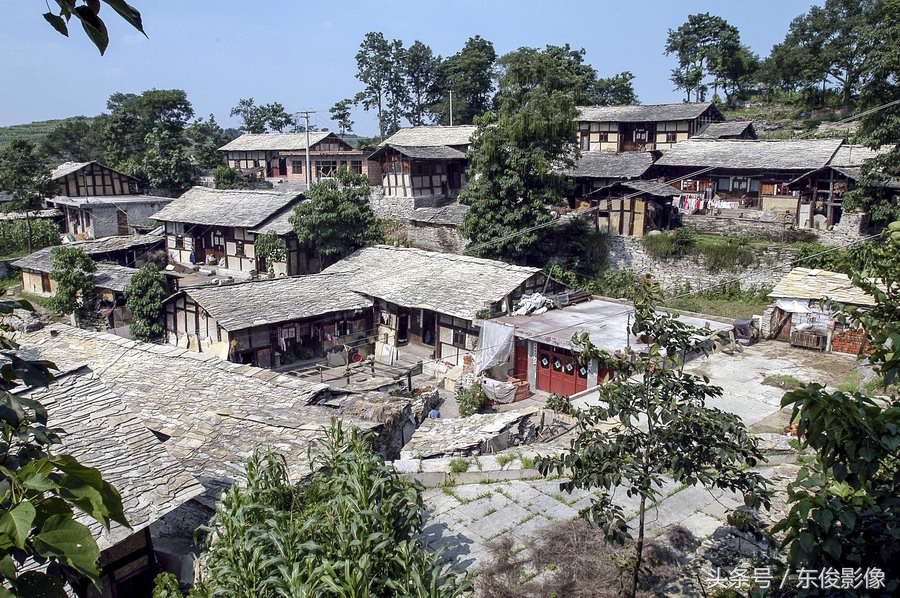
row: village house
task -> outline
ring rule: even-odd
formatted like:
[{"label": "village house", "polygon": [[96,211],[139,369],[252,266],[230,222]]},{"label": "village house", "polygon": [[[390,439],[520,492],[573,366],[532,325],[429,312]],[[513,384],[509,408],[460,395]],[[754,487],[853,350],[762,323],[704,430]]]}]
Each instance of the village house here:
[{"label": "village house", "polygon": [[[520,380],[527,380],[531,388],[566,396],[570,396],[587,390],[602,382],[606,373],[595,359],[586,364],[579,363],[579,354],[571,338],[581,332],[587,332],[592,343],[599,349],[612,352],[631,350],[639,353],[647,345],[632,334],[630,328],[633,322],[633,307],[630,303],[593,299],[537,314],[504,316],[491,321],[497,324],[513,327],[514,347],[510,352],[510,360],[499,367],[494,376],[501,379],[504,374]],[[731,330],[733,325],[681,315],[678,320],[699,328],[708,327],[714,332]]]},{"label": "village house", "polygon": [[763,315],[763,332],[770,338],[785,340],[794,346],[860,355],[866,350],[866,340],[864,331],[852,322],[841,323],[836,319],[834,309],[825,302],[831,301],[847,305],[870,307],[875,304],[874,298],[855,285],[846,274],[806,268],[794,268],[779,281],[769,294],[774,303]]},{"label": "village house", "polygon": [[656,105],[594,106],[578,107],[579,144],[582,151],[600,151],[619,152],[667,150],[699,133],[709,124],[725,121],[724,117],[713,102],[705,103],[687,103]]},{"label": "village house", "polygon": [[692,137],[696,139],[756,139],[758,138],[754,127],[752,121],[728,121],[724,122],[712,122],[701,128],[697,134]]},{"label": "village house", "polygon": [[140,193],[138,180],[96,162],[67,162],[55,168],[51,173],[51,179],[59,184],[60,190],[58,195],[45,201],[48,207],[59,209],[62,214],[61,230],[79,240],[131,234],[139,227],[145,226],[150,216],[170,203],[170,198],[146,195]]},{"label": "village house", "polygon": [[[228,166],[251,176],[251,180],[307,184],[333,177],[338,168],[345,167],[355,173],[369,175],[369,167],[366,152],[352,148],[349,144],[332,132],[325,131],[298,133],[244,134],[218,149],[225,153]],[[309,172],[307,172],[307,159],[309,163]]]},{"label": "village house", "polygon": [[24,337],[21,344],[28,357],[53,361],[61,372],[71,373],[47,391],[37,391],[34,397],[47,402],[50,423],[64,425],[68,432],[64,446],[88,465],[93,466],[120,490],[133,531],[114,524],[107,538],[100,529],[93,528],[103,551],[104,579],[122,588],[118,596],[141,595],[128,590],[160,569],[175,573],[183,583],[193,583],[193,563],[200,549],[193,545],[193,531],[208,522],[223,491],[242,478],[244,465],[256,449],[272,448],[284,456],[292,479],[297,480],[311,472],[309,452],[323,437],[334,417],[344,425],[377,432],[377,449],[389,459],[398,458],[400,448],[412,434],[408,401],[376,393],[340,396],[326,386],[171,346],[150,344],[55,324]]},{"label": "village house", "polygon": [[467,163],[465,155],[477,127],[473,125],[452,126],[420,126],[400,129],[380,144],[378,150],[370,156],[370,160],[377,161],[380,165],[381,174],[380,183],[385,197],[415,198],[414,207],[432,207],[455,200],[459,193],[467,184]]},{"label": "village house", "polygon": [[703,209],[755,208],[778,213],[788,221],[795,222],[800,202],[800,194],[791,191],[790,183],[805,174],[825,168],[843,143],[840,139],[790,140],[768,140],[692,139],[677,144],[656,161],[648,175],[661,180],[684,179],[674,184],[680,191],[679,208],[687,212]]},{"label": "village house", "polygon": [[[181,347],[216,355],[223,359],[265,368],[275,368],[300,360],[324,357],[333,350],[340,352],[342,359],[359,360],[373,351],[370,339],[374,338],[372,315],[372,300],[349,289],[352,277],[340,274],[330,275],[322,274],[215,286],[184,288],[164,302],[165,323],[168,341]],[[343,356],[345,346],[350,350]]]},{"label": "village house", "polygon": [[[167,249],[171,260],[182,266],[204,265],[218,274],[250,279],[260,272],[268,272],[268,264],[257,256],[254,249],[255,231],[268,231],[267,223],[281,217],[287,218],[293,207],[304,199],[301,193],[264,190],[219,190],[202,187],[193,187],[161,211],[153,215],[153,219],[164,224]],[[281,272],[291,276],[301,270],[298,243],[284,232],[288,256]]]},{"label": "village house", "polygon": [[557,285],[539,269],[512,265],[497,261],[452,254],[431,252],[410,248],[376,246],[362,249],[324,270],[325,275],[348,274],[353,278],[349,288],[375,300],[374,320],[377,328],[375,352],[377,361],[391,365],[398,359],[398,349],[453,364],[462,364],[462,357],[475,349],[482,320],[508,312],[523,295],[556,289]]}]

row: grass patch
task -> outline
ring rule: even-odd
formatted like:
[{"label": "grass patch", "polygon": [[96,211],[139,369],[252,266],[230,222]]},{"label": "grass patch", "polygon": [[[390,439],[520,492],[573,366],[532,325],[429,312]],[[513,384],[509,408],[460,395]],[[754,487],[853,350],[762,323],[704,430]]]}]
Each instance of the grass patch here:
[{"label": "grass patch", "polygon": [[523,469],[535,469],[535,462],[533,458],[526,456],[520,456],[520,460],[522,464]]},{"label": "grass patch", "polygon": [[515,456],[508,454],[503,453],[497,455],[497,460],[501,470],[503,470],[505,466],[515,460]]},{"label": "grass patch", "polygon": [[764,312],[771,302],[768,293],[772,290],[768,288],[752,288],[742,291],[738,282],[730,282],[702,292],[693,292],[689,284],[676,288],[672,293],[673,297],[664,301],[663,305],[668,308],[678,310],[713,315],[726,318],[746,318],[753,314],[759,314]]},{"label": "grass patch", "polygon": [[449,468],[452,473],[462,473],[467,471],[469,467],[469,463],[466,459],[461,457],[456,457],[458,458],[453,458],[450,462]]},{"label": "grass patch", "polygon": [[804,382],[790,375],[769,375],[764,378],[763,383],[767,385],[788,390],[795,390],[805,386]]}]

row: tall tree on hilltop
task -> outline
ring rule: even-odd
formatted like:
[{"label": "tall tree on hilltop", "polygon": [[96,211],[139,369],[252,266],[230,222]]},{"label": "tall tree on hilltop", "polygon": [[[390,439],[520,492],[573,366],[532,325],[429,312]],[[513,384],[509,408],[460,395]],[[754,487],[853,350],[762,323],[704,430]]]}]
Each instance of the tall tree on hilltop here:
[{"label": "tall tree on hilltop", "polygon": [[549,46],[545,51],[523,48],[502,58],[503,69],[497,96],[498,114],[476,118],[478,127],[470,148],[470,184],[460,195],[460,202],[470,205],[460,232],[471,241],[471,252],[484,257],[494,257],[518,263],[543,264],[547,259],[540,245],[547,234],[547,228],[534,228],[548,224],[555,218],[548,206],[559,204],[571,187],[571,181],[559,171],[573,165],[578,156],[575,98],[584,92],[583,68],[578,55],[568,49]]},{"label": "tall tree on hilltop", "polygon": [[[675,54],[678,60],[678,67],[672,71],[671,79],[675,84],[677,89],[685,90],[689,102],[693,92],[695,102],[704,101],[707,86],[703,83],[707,77],[723,71],[723,67],[740,48],[740,35],[737,28],[727,23],[725,19],[705,13],[688,15],[688,20],[676,30],[669,29],[664,54]],[[716,79],[713,83],[716,87],[720,81]]]},{"label": "tall tree on hilltop", "polygon": [[375,109],[379,124],[380,137],[384,138],[398,129],[406,100],[406,91],[402,66],[405,60],[405,51],[400,40],[387,41],[381,32],[369,32],[365,36],[356,55],[358,69],[356,78],[365,85],[364,90],[356,95],[354,102],[362,104],[365,110]]},{"label": "tall tree on hilltop", "polygon": [[767,66],[771,78],[790,88],[812,91],[821,86],[822,93],[831,86],[838,90],[845,115],[849,114],[852,107],[854,96],[867,81],[869,71],[867,67],[869,57],[883,42],[872,35],[872,30],[879,22],[878,15],[886,16],[889,20],[896,20],[896,15],[883,14],[882,0],[826,0],[823,6],[814,6],[806,13],[793,19],[783,42],[773,47]]},{"label": "tall tree on hilltop", "polygon": [[68,161],[81,162],[88,162],[92,161],[105,162],[105,149],[101,136],[105,127],[105,116],[89,118],[81,116],[66,119],[55,126],[44,138],[40,144],[40,150],[47,155],[49,159],[62,162]]},{"label": "tall tree on hilltop", "polygon": [[13,139],[6,147],[0,148],[0,190],[10,194],[13,200],[3,204],[3,210],[25,212],[28,234],[28,253],[33,251],[31,211],[41,209],[43,200],[59,193],[59,185],[50,179],[50,170],[32,142],[22,139]]},{"label": "tall tree on hilltop", "polygon": [[407,102],[404,115],[412,126],[418,126],[426,124],[426,117],[430,112],[430,107],[436,102],[439,92],[438,88],[439,74],[442,60],[440,56],[434,56],[430,47],[417,40],[406,51],[403,72],[407,89]]},{"label": "tall tree on hilltop", "polygon": [[260,134],[272,131],[280,133],[291,127],[296,127],[297,123],[293,116],[286,111],[283,105],[277,102],[261,105],[256,105],[253,97],[246,99],[240,99],[237,106],[233,107],[229,115],[241,117],[243,123],[241,128],[245,133]]},{"label": "tall tree on hilltop", "polygon": [[473,124],[475,117],[490,111],[492,107],[493,81],[493,69],[497,56],[492,43],[476,35],[468,40],[461,51],[445,59],[441,65],[438,82],[441,97],[432,109],[435,115],[435,122],[444,125],[450,125],[451,102],[450,91],[452,91],[452,124]]},{"label": "tall tree on hilltop", "polygon": [[225,131],[216,121],[214,115],[210,114],[208,120],[199,118],[189,125],[184,134],[190,142],[190,153],[199,168],[212,169],[225,163],[224,155],[218,149],[232,140],[234,136]]}]

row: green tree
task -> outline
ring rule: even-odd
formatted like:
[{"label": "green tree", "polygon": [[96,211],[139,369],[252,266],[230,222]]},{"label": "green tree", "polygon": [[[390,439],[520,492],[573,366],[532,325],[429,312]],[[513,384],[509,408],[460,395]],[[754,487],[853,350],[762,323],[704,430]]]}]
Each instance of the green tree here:
[{"label": "green tree", "polygon": [[185,137],[189,140],[191,156],[197,167],[205,169],[212,169],[225,164],[224,154],[218,150],[235,137],[225,131],[215,120],[214,115],[210,114],[208,120],[199,118],[190,124],[185,131]]},{"label": "green tree", "polygon": [[[694,101],[699,102],[704,100],[706,86],[702,83],[707,76],[720,74],[732,56],[740,50],[740,35],[737,28],[729,24],[723,18],[705,13],[688,15],[688,20],[676,30],[669,29],[664,55],[675,54],[678,60],[678,67],[673,70],[671,79],[675,84],[677,89],[684,89],[687,95],[687,100],[691,102],[691,93],[694,93]],[[716,79],[713,84],[718,85],[720,79]]]},{"label": "green tree", "polygon": [[161,273],[155,264],[149,263],[143,266],[132,278],[124,291],[127,309],[131,312],[133,319],[130,329],[133,336],[139,340],[147,342],[159,341],[165,333],[165,328],[162,322],[163,302],[168,295],[168,291],[165,274]]},{"label": "green tree", "polygon": [[[103,120],[105,127],[103,134],[103,142],[106,148],[106,159],[112,167],[121,167],[126,171],[140,164],[145,154],[151,147],[154,140],[163,137],[182,140],[183,134],[194,112],[185,92],[177,89],[163,90],[152,89],[144,92],[139,95],[127,93],[113,93],[106,104],[110,114]],[[156,130],[156,136],[147,138]]]},{"label": "green tree", "polygon": [[407,101],[404,114],[409,123],[414,126],[426,125],[426,118],[430,112],[430,108],[436,101],[439,95],[438,83],[440,70],[442,61],[440,56],[435,56],[430,47],[417,40],[404,53],[403,74],[407,88],[406,97]]},{"label": "green tree", "polygon": [[488,114],[477,119],[478,127],[469,150],[470,184],[460,195],[460,201],[470,206],[459,232],[471,241],[470,252],[483,257],[492,257],[518,263],[543,264],[547,258],[541,244],[547,235],[547,227],[556,218],[548,208],[561,202],[570,191],[571,181],[560,172],[560,168],[573,165],[579,153],[576,142],[576,98],[583,90],[580,62],[567,48],[548,47],[546,51],[522,49],[515,52],[515,58],[504,61],[507,66],[500,79],[498,117]]},{"label": "green tree", "polygon": [[97,161],[103,163],[105,158],[105,148],[101,137],[104,126],[103,119],[99,117],[89,118],[82,116],[67,119],[55,126],[40,143],[40,151],[48,156],[51,160],[61,162],[67,161],[84,162]]},{"label": "green tree", "polygon": [[638,103],[638,98],[632,84],[634,76],[630,71],[624,71],[608,78],[599,78],[595,85],[595,90],[591,101],[591,105],[629,105]]},{"label": "green tree", "polygon": [[163,129],[155,128],[147,135],[146,141],[148,146],[139,163],[128,168],[133,174],[146,181],[151,188],[164,190],[171,193],[179,194],[191,186],[195,172],[194,163],[189,155],[186,147],[187,141],[184,137],[176,135]]},{"label": "green tree", "polygon": [[327,256],[345,256],[362,247],[381,241],[380,227],[369,204],[370,189],[367,178],[363,175],[358,175],[343,167],[338,169],[334,178],[312,184],[307,194],[307,199],[296,206],[290,220],[301,243],[311,243],[320,254]]},{"label": "green tree", "polygon": [[862,118],[860,132],[868,145],[875,149],[888,149],[862,166],[862,177],[856,189],[845,196],[844,210],[861,209],[867,213],[872,221],[884,223],[900,218],[900,196],[893,187],[893,182],[900,177],[900,107],[896,104],[881,108],[900,97],[900,54],[897,49],[900,42],[900,24],[895,16],[900,13],[900,0],[885,0],[878,4],[874,17],[875,24],[871,29],[871,36],[874,41],[865,64],[867,71],[866,82],[860,89],[859,109],[870,110],[878,109]]},{"label": "green tree", "polygon": [[72,314],[89,306],[94,299],[94,274],[96,270],[96,263],[83,251],[76,247],[59,246],[51,250],[51,257],[52,269],[48,277],[57,283],[56,293],[48,300],[49,307],[61,315]]},{"label": "green tree", "polygon": [[568,452],[552,457],[541,457],[535,462],[544,475],[554,472],[569,477],[559,485],[565,491],[580,488],[595,490],[599,495],[582,514],[600,527],[608,541],[622,543],[631,537],[625,512],[611,500],[616,489],[623,484],[628,495],[639,498],[635,559],[625,566],[630,579],[624,582],[625,595],[633,597],[637,591],[643,560],[646,508],[660,497],[660,490],[667,478],[679,484],[696,485],[741,493],[747,505],[753,508],[770,505],[765,478],[746,467],[755,465],[763,459],[755,440],[749,436],[739,417],[704,405],[707,399],[722,396],[722,389],[682,371],[683,355],[709,353],[712,342],[695,340],[710,334],[708,329],[698,330],[679,321],[675,316],[657,313],[653,306],[658,297],[658,289],[642,293],[635,302],[635,322],[629,332],[650,342],[648,348],[639,355],[598,350],[585,332],[572,337],[584,363],[595,358],[602,368],[611,372],[612,378],[599,386],[599,405],[578,413],[578,432]]},{"label": "green tree", "polygon": [[258,259],[262,259],[266,263],[269,277],[274,277],[274,263],[279,262],[283,262],[287,259],[288,251],[283,238],[274,230],[270,230],[261,234],[257,234],[254,240],[254,248],[255,254]]},{"label": "green tree", "polygon": [[826,88],[835,87],[840,94],[844,114],[849,116],[854,97],[867,80],[867,65],[870,53],[883,42],[871,36],[882,0],[826,0],[823,6],[812,6],[808,12],[795,18],[791,23],[784,41],[773,48],[768,60],[770,76],[786,86],[811,90],[821,85],[823,93]]},{"label": "green tree", "polygon": [[449,57],[442,62],[436,86],[440,89],[440,98],[432,109],[436,122],[442,125],[451,125],[451,98],[450,94],[452,90],[452,125],[474,124],[476,117],[492,109],[493,81],[493,69],[497,56],[492,43],[477,35],[468,39],[461,51]]},{"label": "green tree", "polygon": [[332,120],[338,124],[339,134],[344,135],[352,132],[354,123],[351,117],[350,108],[354,101],[348,99],[344,99],[339,101],[333,106],[329,110]]},{"label": "green tree", "polygon": [[403,108],[407,103],[406,88],[404,78],[405,51],[400,40],[387,41],[381,32],[369,32],[365,36],[356,55],[357,68],[357,79],[365,85],[364,90],[355,95],[354,102],[362,105],[366,111],[375,109],[379,124],[379,131],[382,139],[400,128],[400,119],[403,115]]},{"label": "green tree", "polygon": [[457,579],[459,571],[444,571],[438,555],[427,550],[416,537],[423,530],[421,487],[401,477],[371,449],[372,436],[355,429],[346,430],[334,421],[312,457],[313,474],[301,485],[291,485],[283,456],[255,452],[246,465],[246,487],[233,486],[226,492],[209,527],[212,540],[203,563],[203,583],[197,593],[199,597],[228,596],[240,598],[380,596],[386,598],[454,598],[471,589],[469,582]]},{"label": "green tree", "polygon": [[[876,305],[868,310],[849,306],[842,309],[843,317],[862,327],[872,350],[869,360],[885,385],[884,396],[874,399],[857,392],[828,391],[820,384],[811,384],[783,396],[782,406],[793,406],[792,421],[798,423],[797,435],[802,447],[815,450],[815,460],[801,468],[796,479],[788,488],[788,515],[775,526],[774,531],[785,533],[782,547],[788,547],[787,560],[790,567],[821,570],[849,568],[864,570],[878,567],[885,575],[885,587],[858,594],[875,596],[896,595],[900,588],[900,462],[897,451],[900,446],[900,403],[895,384],[900,373],[900,263],[896,258],[900,249],[900,221],[891,224],[892,234],[886,243],[873,248],[869,268],[853,275],[853,282],[875,298]],[[800,593],[815,595],[815,591]]]},{"label": "green tree", "polygon": [[25,212],[28,235],[28,252],[33,252],[31,212],[40,209],[45,198],[54,197],[59,191],[59,185],[50,179],[50,171],[33,143],[23,139],[13,139],[7,146],[0,148],[0,190],[9,193],[13,199],[3,204],[4,212]]},{"label": "green tree", "polygon": [[103,55],[108,46],[109,36],[105,23],[99,16],[101,5],[101,1],[112,9],[131,26],[145,35],[140,12],[122,0],[60,0],[56,0],[58,12],[49,11],[43,14],[44,19],[60,33],[68,37],[68,24],[73,16],[81,23],[83,29],[89,38]]},{"label": "green tree", "polygon": [[277,102],[257,106],[253,98],[245,99],[240,99],[237,105],[230,111],[230,117],[239,116],[242,120],[241,130],[247,133],[258,134],[266,133],[270,131],[283,132],[287,129],[296,126],[297,122],[291,114],[287,113],[283,105]]},{"label": "green tree", "polygon": [[214,185],[216,189],[243,189],[247,187],[249,183],[249,177],[237,170],[221,164],[213,169],[213,175]]},{"label": "green tree", "polygon": [[[52,378],[50,370],[56,367],[50,362],[26,360],[18,355],[19,346],[4,335],[0,335],[0,345],[5,363],[0,370],[0,402],[3,406],[0,421],[0,557],[0,596],[32,596],[65,597],[64,584],[87,576],[99,589],[99,547],[89,528],[74,519],[76,510],[99,522],[108,529],[112,520],[128,527],[119,493],[94,469],[83,466],[75,458],[50,449],[60,443],[64,430],[49,427],[47,410],[39,402],[13,392],[13,388],[46,386]],[[32,309],[26,302],[0,301],[0,313],[9,314],[16,308]],[[45,571],[27,570],[35,561],[48,564]]]}]

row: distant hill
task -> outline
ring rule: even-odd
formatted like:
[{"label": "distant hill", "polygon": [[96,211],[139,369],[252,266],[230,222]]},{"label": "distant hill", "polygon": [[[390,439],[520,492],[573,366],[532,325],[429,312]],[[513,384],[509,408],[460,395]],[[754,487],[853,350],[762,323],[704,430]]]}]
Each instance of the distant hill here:
[{"label": "distant hill", "polygon": [[[58,125],[70,119],[57,119],[53,120],[41,121],[26,124],[14,125],[6,127],[0,127],[0,146],[6,145],[14,138],[23,138],[39,144],[50,131]],[[72,117],[75,118],[84,118],[82,117]]]}]

